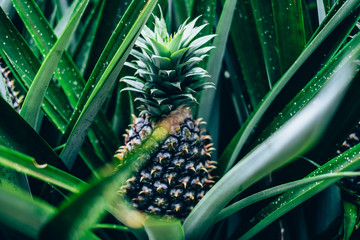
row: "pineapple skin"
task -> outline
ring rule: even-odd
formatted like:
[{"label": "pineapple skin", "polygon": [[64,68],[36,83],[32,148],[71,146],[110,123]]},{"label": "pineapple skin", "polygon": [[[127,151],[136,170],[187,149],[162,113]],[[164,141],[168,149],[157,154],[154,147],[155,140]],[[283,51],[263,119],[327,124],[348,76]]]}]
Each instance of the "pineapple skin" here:
[{"label": "pineapple skin", "polygon": [[19,94],[19,92],[15,91],[14,82],[14,78],[12,73],[9,68],[6,64],[3,58],[0,55],[0,71],[5,81],[6,86],[11,98],[12,106],[17,112],[20,112],[21,108],[21,104],[23,99],[23,96],[18,96]]},{"label": "pineapple skin", "polygon": [[[215,162],[211,160],[211,151],[213,150],[209,135],[205,135],[201,129],[201,119],[194,120],[191,115],[189,110],[184,121],[179,126],[175,127],[167,138],[145,164],[134,176],[127,180],[127,184],[121,187],[120,192],[128,198],[134,207],[141,211],[152,214],[169,216],[184,220],[197,203],[198,203],[215,182],[211,171],[215,168]],[[152,131],[157,124],[149,114],[144,114],[134,119],[133,123],[125,136],[125,145],[119,148],[115,157],[122,161],[126,154],[131,153]]]},{"label": "pineapple skin", "polygon": [[[342,194],[344,198],[345,199],[349,201],[354,202],[360,203],[360,179],[359,175],[354,177],[349,177],[343,178],[339,180],[340,186],[343,189]],[[347,150],[360,143],[360,123],[359,121],[355,128],[352,132],[341,145],[338,149],[337,151],[337,155],[339,155]]]}]

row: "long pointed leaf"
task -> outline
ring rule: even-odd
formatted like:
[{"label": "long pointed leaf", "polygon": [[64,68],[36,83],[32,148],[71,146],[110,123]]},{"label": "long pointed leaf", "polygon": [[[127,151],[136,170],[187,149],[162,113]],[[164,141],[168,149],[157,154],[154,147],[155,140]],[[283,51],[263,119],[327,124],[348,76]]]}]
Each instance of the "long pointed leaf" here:
[{"label": "long pointed leaf", "polygon": [[353,27],[359,17],[360,4],[356,1],[349,0],[340,8],[328,22],[326,26],[319,32],[295,62],[274,87],[267,95],[262,103],[258,107],[253,114],[235,136],[220,158],[219,162],[223,164],[227,163],[226,172],[234,164],[245,144],[249,140],[250,136],[254,136],[263,130],[263,127],[267,125],[265,122],[272,120],[279,111],[288,103],[292,96],[299,92],[302,88],[317,72],[320,65],[317,66],[311,59],[316,59],[324,64],[328,58],[332,56],[341,45]]},{"label": "long pointed leaf", "polygon": [[[23,1],[21,0],[12,0],[13,3],[19,15],[22,19],[26,27],[31,34],[34,40],[40,51],[44,57],[48,54],[53,47],[57,39],[57,38],[50,25],[47,21],[45,17],[40,10],[34,0]],[[70,55],[65,51],[60,60],[58,67],[55,72],[55,76],[66,93],[72,106],[75,106],[81,93],[82,89],[84,85],[85,81],[82,77],[77,68],[71,59]],[[68,71],[64,71],[65,68]],[[82,1],[78,1],[78,3]]]},{"label": "long pointed leaf", "polygon": [[281,73],[285,73],[301,53],[305,45],[305,34],[303,13],[302,6],[302,0],[295,1],[291,0],[272,0],[272,4],[274,23],[275,31],[276,35],[277,43],[276,47],[279,55],[280,63],[280,67]]},{"label": "long pointed leaf", "polygon": [[12,191],[6,188],[2,185],[0,188],[0,220],[1,224],[6,226],[19,232],[31,238],[36,239],[38,238],[38,235],[42,227],[50,218],[55,211],[54,207],[44,202],[37,199],[33,199],[28,196],[24,194],[20,194]]},{"label": "long pointed leaf", "polygon": [[26,154],[33,157],[37,160],[39,164],[43,164],[48,163],[60,169],[66,169],[57,155],[52,149],[35,131],[22,117],[4,100],[0,97],[0,108],[2,113],[4,117],[0,117],[0,144],[6,146],[10,148]]},{"label": "long pointed leaf", "polygon": [[[126,36],[122,44],[117,51],[115,55],[101,76],[101,77],[95,88],[89,97],[73,129],[64,149],[61,154],[61,157],[68,167],[71,168],[76,156],[92,123],[103,102],[105,101],[106,97],[118,75],[131,50],[142,27],[149,17],[153,9],[156,4],[157,0],[149,0],[129,32]],[[91,90],[91,86],[88,81],[87,85]]]},{"label": "long pointed leaf", "polygon": [[[264,91],[264,89],[261,89],[261,83],[259,87],[255,84],[262,81],[257,79],[258,78],[262,77],[267,80],[269,89],[279,80],[281,76],[280,67],[280,63],[279,54],[277,48],[277,41],[281,42],[282,38],[277,40],[275,30],[275,26],[273,14],[272,1],[253,0],[251,3],[253,13],[255,20],[258,40],[261,46],[262,54],[254,56],[255,59],[263,57],[263,59],[259,60],[264,62],[266,69],[266,75],[254,76],[256,79],[255,83],[251,83],[253,79],[245,79],[248,86],[255,86],[254,90],[250,89],[249,91],[250,98],[257,97],[252,102],[255,107],[259,102],[264,95],[257,96],[257,89],[259,88]],[[256,48],[251,53],[256,55]],[[246,51],[246,46],[243,45],[244,51]],[[243,59],[243,62],[245,62],[249,59]],[[252,36],[253,39],[256,36]],[[247,71],[245,68],[243,71]],[[253,97],[251,96],[256,95]]]},{"label": "long pointed leaf", "polygon": [[[227,0],[224,5],[224,8],[220,17],[216,32],[217,36],[214,40],[215,49],[213,49],[210,55],[207,65],[207,70],[215,87],[218,85],[222,62],[224,56],[230,29],[231,24],[235,10],[237,0]],[[207,122],[210,124],[208,129],[212,134],[214,141],[215,148],[218,148],[218,127],[219,121],[215,120],[219,118],[214,118],[214,112],[212,111],[217,111],[218,105],[215,105],[215,101],[216,92],[213,89],[205,90],[206,94],[202,94],[201,97],[198,116],[203,118]]]},{"label": "long pointed leaf", "polygon": [[28,121],[31,126],[35,127],[38,123],[38,119],[41,107],[42,102],[54,71],[60,59],[62,54],[71,38],[89,1],[82,1],[80,5],[74,10],[75,12],[73,16],[68,23],[67,26],[61,36],[54,45],[46,57],[34,79],[27,95],[25,99],[20,113],[26,121]]},{"label": "long pointed leaf", "polygon": [[[0,8],[0,33],[0,41],[4,43],[1,46],[1,54],[6,62],[7,59],[8,66],[19,83],[23,86],[24,90],[27,91],[30,86],[32,81],[35,77],[36,73],[40,67],[40,62],[36,57],[11,21],[7,18],[5,13]],[[43,108],[44,112],[48,115],[50,119],[57,127],[60,131],[64,131],[67,124],[67,120],[71,115],[71,108],[65,94],[58,88],[54,82],[50,82],[49,87],[45,96]]]},{"label": "long pointed leaf", "polygon": [[217,217],[216,221],[219,221],[250,205],[265,199],[293,190],[297,190],[297,188],[302,187],[311,183],[320,181],[334,178],[339,179],[339,177],[345,177],[360,176],[360,173],[356,172],[339,172],[341,173],[336,173],[322,174],[318,176],[311,177],[287,183],[274,187],[267,189],[249,196],[221,210]]},{"label": "long pointed leaf", "polygon": [[[345,65],[351,62],[357,61],[360,57],[360,34],[358,34],[333,58],[325,65],[322,69],[292,100],[274,119],[263,132],[260,137],[260,139],[264,139],[271,135],[280,126],[290,119],[292,116],[306,105],[326,83],[330,77]],[[345,122],[346,117],[341,116],[341,120]],[[353,102],[353,106],[355,106],[355,102]]]},{"label": "long pointed leaf", "polygon": [[340,71],[331,79],[326,87],[301,111],[285,124],[275,133],[252,151],[241,161],[232,168],[227,174],[223,176],[195,207],[185,221],[184,226],[186,236],[190,239],[199,239],[209,226],[214,221],[218,211],[220,210],[240,192],[248,187],[267,174],[294,159],[299,155],[310,149],[316,142],[322,134],[334,113],[336,108],[346,91],[349,84],[353,78],[353,74],[355,66],[349,64]]},{"label": "long pointed leaf", "polygon": [[32,176],[41,180],[45,179],[47,183],[56,185],[73,192],[80,192],[86,184],[86,183],[70,174],[65,172],[50,165],[46,164],[40,165],[36,163],[35,159],[23,154],[16,152],[5,147],[0,145],[0,165],[2,165],[25,174]]},{"label": "long pointed leaf", "polygon": [[[273,201],[260,212],[255,218],[253,223],[251,227],[240,239],[248,239],[250,238],[274,221],[292,209],[305,201],[326,188],[338,181],[340,179],[335,179],[331,180],[315,182],[304,187],[291,191],[280,196]],[[355,147],[333,159],[310,174],[309,176],[316,176],[321,174],[334,172],[349,171],[357,169],[360,167],[360,145],[356,145]]]},{"label": "long pointed leaf", "polygon": [[[146,140],[133,152],[125,157],[124,164],[119,167],[118,171],[114,172],[113,168],[108,169],[108,176],[100,180],[89,186],[90,187],[61,207],[60,211],[49,221],[42,231],[40,239],[72,239],[70,238],[82,239],[87,232],[92,228],[101,217],[106,209],[113,208],[122,208],[122,204],[123,200],[119,199],[118,194],[118,188],[123,185],[130,176],[136,170],[137,166],[141,167],[144,163],[147,155],[153,153],[166,138],[173,127],[178,126],[181,121],[184,121],[184,117],[181,112],[163,120]],[[134,218],[134,213],[115,215],[132,227],[137,226],[137,228],[142,227],[144,220],[144,216],[138,215],[140,219],[138,223]]]},{"label": "long pointed leaf", "polygon": [[[16,8],[26,27],[33,37],[36,44],[43,55],[46,56],[54,45],[57,38],[50,25],[35,2],[32,0],[25,2],[21,0],[13,0],[14,5]],[[62,55],[55,72],[55,76],[66,94],[72,107],[75,107],[79,99],[85,83],[85,81],[79,70],[66,50],[65,50],[63,55]],[[91,136],[92,143],[96,143],[104,140],[106,146],[111,146],[113,150],[108,154],[108,158],[116,148],[119,142],[117,137],[110,127],[110,125],[105,117],[102,121],[96,121],[94,125],[95,128],[101,128],[101,131],[97,131],[97,133],[102,133],[94,139],[95,134]],[[78,5],[82,2],[78,0]],[[113,139],[110,142],[109,139]]]}]

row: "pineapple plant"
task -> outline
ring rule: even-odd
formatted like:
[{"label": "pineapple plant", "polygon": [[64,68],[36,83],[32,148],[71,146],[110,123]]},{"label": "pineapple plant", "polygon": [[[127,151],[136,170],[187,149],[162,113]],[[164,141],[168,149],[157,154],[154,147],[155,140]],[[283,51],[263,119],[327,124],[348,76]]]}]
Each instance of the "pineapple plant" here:
[{"label": "pineapple plant", "polygon": [[[299,235],[304,239],[358,239],[358,210],[357,196],[340,194],[342,189],[355,193],[351,182],[357,183],[360,165],[360,147],[354,133],[342,144],[360,120],[359,81],[360,37],[358,27],[360,4],[358,0],[325,1],[283,0],[261,1],[171,0],[122,1],[78,0],[5,0],[0,3],[0,51],[1,59],[0,93],[0,239],[281,239],[292,239]],[[19,98],[18,91],[24,96],[24,102]]]},{"label": "pineapple plant", "polygon": [[189,23],[182,24],[174,35],[169,35],[164,18],[161,13],[161,19],[155,16],[154,31],[145,26],[135,44],[141,51],[133,49],[130,54],[137,59],[133,62],[127,62],[128,66],[136,70],[135,76],[126,76],[121,80],[130,86],[122,89],[140,93],[134,100],[141,102],[139,117],[133,119],[133,123],[125,136],[125,145],[119,148],[115,156],[122,163],[125,154],[130,154],[152,131],[158,122],[167,117],[172,111],[181,109],[185,117],[184,122],[174,128],[156,153],[152,155],[134,177],[130,178],[122,189],[126,195],[137,209],[152,213],[173,216],[184,220],[196,204],[214,184],[214,177],[211,173],[215,166],[211,158],[211,149],[210,136],[204,134],[204,129],[201,129],[201,119],[194,120],[189,107],[197,102],[196,94],[202,90],[212,86],[210,82],[204,81],[208,76],[206,71],[198,65],[212,48],[204,45],[215,36],[211,35],[196,38],[196,36],[206,25],[195,27],[197,18]]}]

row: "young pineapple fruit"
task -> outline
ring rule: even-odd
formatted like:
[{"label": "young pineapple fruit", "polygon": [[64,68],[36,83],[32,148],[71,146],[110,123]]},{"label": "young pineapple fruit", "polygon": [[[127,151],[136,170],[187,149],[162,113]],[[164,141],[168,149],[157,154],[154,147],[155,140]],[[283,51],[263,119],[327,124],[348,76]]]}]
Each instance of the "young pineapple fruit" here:
[{"label": "young pineapple fruit", "polygon": [[18,112],[20,112],[20,107],[23,97],[23,96],[18,97],[19,93],[20,92],[16,92],[14,86],[14,82],[12,73],[6,64],[3,58],[0,55],[0,71],[2,75],[2,77],[5,81],[6,89],[7,89],[7,93],[2,93],[1,91],[1,96],[5,98],[7,97],[7,96],[11,98],[11,102],[14,109]]},{"label": "young pineapple fruit", "polygon": [[[351,201],[360,202],[360,177],[356,176],[357,177],[351,177],[343,178],[339,181],[343,190],[343,196],[347,199]],[[342,144],[337,151],[338,155],[344,152],[354,146],[360,143],[360,121],[356,126],[355,128]]]},{"label": "young pineapple fruit", "polygon": [[125,145],[119,148],[115,155],[122,163],[125,154],[130,154],[136,146],[141,144],[161,120],[165,118],[173,111],[180,108],[184,118],[183,122],[174,127],[167,138],[158,149],[135,175],[127,181],[127,185],[121,188],[121,192],[126,195],[135,208],[145,212],[154,214],[172,216],[183,220],[197,203],[214,184],[214,176],[210,173],[215,167],[215,162],[211,160],[211,149],[210,136],[204,134],[200,127],[202,123],[200,119],[194,120],[188,107],[196,101],[195,95],[206,88],[213,87],[211,83],[204,81],[209,77],[207,72],[198,65],[213,47],[203,46],[215,36],[211,35],[196,38],[197,34],[206,26],[195,27],[196,19],[189,23],[185,22],[174,35],[169,35],[163,17],[159,18],[155,16],[154,31],[145,26],[135,44],[137,48],[132,50],[131,54],[137,60],[125,64],[137,71],[133,76],[124,77],[121,81],[127,83],[129,87],[123,89],[135,92],[139,95],[135,100],[141,102],[141,111],[138,117],[133,119],[133,123],[125,136]]}]

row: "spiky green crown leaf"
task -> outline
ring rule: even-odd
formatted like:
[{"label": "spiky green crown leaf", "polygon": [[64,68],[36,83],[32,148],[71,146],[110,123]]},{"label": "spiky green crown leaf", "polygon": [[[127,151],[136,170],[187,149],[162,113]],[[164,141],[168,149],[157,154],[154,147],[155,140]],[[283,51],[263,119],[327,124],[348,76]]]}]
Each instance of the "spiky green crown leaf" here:
[{"label": "spiky green crown leaf", "polygon": [[174,35],[169,35],[163,16],[159,18],[154,15],[154,31],[145,26],[135,44],[137,48],[131,51],[131,55],[135,57],[135,61],[126,63],[126,65],[136,70],[135,75],[125,77],[121,80],[130,86],[123,89],[140,93],[141,96],[134,100],[142,102],[140,115],[147,112],[156,118],[161,118],[168,115],[171,111],[182,105],[189,105],[197,102],[195,95],[206,88],[213,87],[212,83],[204,81],[209,77],[207,71],[197,65],[207,56],[207,53],[214,47],[210,46],[203,46],[216,35],[209,35],[198,38],[195,38],[198,34],[207,24],[195,27],[195,23],[199,17],[188,23],[185,21]]}]

